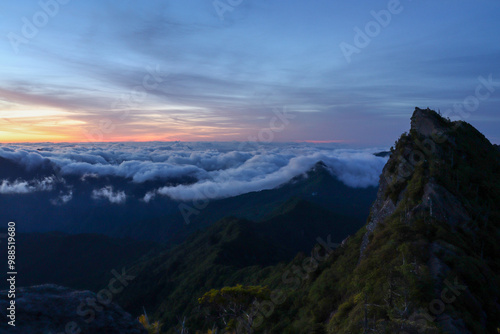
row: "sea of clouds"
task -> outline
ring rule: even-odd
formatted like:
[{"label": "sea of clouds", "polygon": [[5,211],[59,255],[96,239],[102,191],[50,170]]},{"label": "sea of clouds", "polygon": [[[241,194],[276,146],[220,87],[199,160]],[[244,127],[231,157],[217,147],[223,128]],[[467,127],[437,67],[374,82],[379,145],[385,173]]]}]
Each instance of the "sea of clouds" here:
[{"label": "sea of clouds", "polygon": [[53,190],[53,186],[56,181],[54,177],[46,177],[40,180],[33,180],[29,181],[23,180],[19,180],[11,181],[7,179],[2,180],[0,184],[0,194],[23,194],[40,191],[49,191]]},{"label": "sea of clouds", "polygon": [[[113,176],[125,178],[137,184],[149,181],[166,181],[187,176],[197,182],[172,186],[161,186],[149,190],[142,199],[147,202],[158,196],[167,196],[175,200],[187,201],[205,198],[226,198],[250,192],[275,188],[308,171],[317,163],[323,161],[329,168],[331,173],[348,186],[353,187],[377,186],[380,174],[388,158],[374,156],[374,153],[382,151],[382,148],[360,149],[349,149],[330,144],[288,143],[263,144],[230,142],[199,142],[195,143],[177,142],[138,143],[26,144],[0,144],[0,156],[21,164],[29,171],[46,164],[49,160],[56,168],[58,176],[36,180],[22,180],[0,179],[0,194],[21,194],[39,191],[51,191],[57,182],[65,182],[64,177],[70,175],[77,176],[84,180],[89,177]],[[92,199],[104,198],[113,203],[124,203],[128,195],[121,189],[115,189],[111,184],[103,188],[92,191]],[[72,200],[69,192],[61,196],[60,205]]]}]

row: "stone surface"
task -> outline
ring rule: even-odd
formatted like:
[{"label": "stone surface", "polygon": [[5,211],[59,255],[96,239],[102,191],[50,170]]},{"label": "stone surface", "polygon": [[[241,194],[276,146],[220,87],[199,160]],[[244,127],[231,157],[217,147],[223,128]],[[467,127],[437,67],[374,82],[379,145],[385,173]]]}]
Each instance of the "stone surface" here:
[{"label": "stone surface", "polygon": [[[41,285],[24,288],[19,288],[16,292],[16,315],[15,328],[7,324],[6,312],[9,302],[6,291],[0,291],[0,313],[2,317],[0,324],[0,333],[47,334],[77,333],[84,334],[147,334],[141,324],[129,314],[124,311],[116,304],[97,298],[96,294],[89,291],[78,291],[55,285]],[[99,301],[108,304],[103,306]]]},{"label": "stone surface", "polygon": [[[371,209],[370,219],[367,225],[360,249],[360,262],[369,252],[370,235],[376,230],[378,225],[389,217],[395,212],[408,188],[407,180],[412,176],[412,169],[405,175],[405,167],[403,162],[410,160],[410,156],[415,147],[410,144],[402,148],[399,154],[391,155],[389,162],[385,166],[380,179],[377,197]],[[457,227],[465,229],[471,220],[466,210],[458,198],[445,188],[430,178],[423,186],[423,193],[421,199],[415,202],[420,203],[406,208],[400,219],[409,224],[421,217],[431,217],[436,220],[447,222],[452,230]],[[453,145],[454,137],[448,137],[452,124],[446,125],[434,111],[416,108],[411,120],[411,130],[416,132],[423,140],[439,140],[445,136]],[[435,282],[441,282],[435,286],[435,292],[438,298],[445,287],[442,283],[452,269],[436,254],[443,253],[458,256],[452,246],[441,241],[440,243],[433,242],[428,245],[429,253],[428,267]],[[434,319],[445,333],[471,333],[465,326],[464,319],[456,318],[448,309]],[[387,194],[387,190],[397,182],[401,182],[405,185],[400,191],[395,204]],[[462,292],[467,298],[468,302],[477,309],[481,309],[481,303],[477,301],[467,288]],[[438,148],[434,147],[432,154],[439,156],[443,153]],[[388,167],[391,163],[397,167],[393,173],[389,172]],[[486,315],[481,315],[480,320],[483,325],[486,321]],[[453,126],[461,125],[457,121]],[[409,334],[411,329],[405,329]],[[424,149],[418,146],[418,150]]]},{"label": "stone surface", "polygon": [[442,126],[442,125],[437,115],[428,109],[424,109],[416,108],[411,118],[411,130],[414,130],[423,135],[427,137],[434,136],[438,134],[446,132],[446,128]]}]

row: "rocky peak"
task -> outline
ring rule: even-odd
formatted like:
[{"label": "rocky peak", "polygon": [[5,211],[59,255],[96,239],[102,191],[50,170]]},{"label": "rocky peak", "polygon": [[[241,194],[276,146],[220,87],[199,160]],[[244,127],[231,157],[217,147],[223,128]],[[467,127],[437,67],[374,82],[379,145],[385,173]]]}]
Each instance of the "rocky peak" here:
[{"label": "rocky peak", "polygon": [[414,112],[411,118],[411,129],[424,136],[428,137],[432,135],[438,133],[442,133],[446,131],[445,126],[444,119],[437,113],[429,108],[425,109],[421,109],[416,107]]},{"label": "rocky peak", "polygon": [[[451,122],[429,108],[423,109],[416,107],[411,118],[410,134],[403,134],[396,144],[388,161],[382,172],[379,183],[379,189],[376,200],[372,206],[370,217],[360,251],[360,261],[364,257],[366,249],[369,243],[369,237],[380,223],[395,212],[400,205],[404,206],[404,219],[409,220],[417,216],[428,215],[449,222],[452,226],[470,220],[466,211],[454,194],[440,184],[436,183],[430,169],[431,164],[436,169],[441,169],[449,167],[444,165],[446,159],[443,147],[447,141],[456,149],[456,139],[453,133],[463,122]],[[420,191],[413,191],[413,195],[408,193],[409,182],[413,179],[412,188],[416,187],[415,183],[419,184]],[[451,165],[455,164],[452,152]],[[416,177],[413,177],[417,170],[420,174]]]},{"label": "rocky peak", "polygon": [[[491,307],[486,303],[481,304],[480,300],[490,298],[489,294],[474,288],[479,276],[470,275],[469,264],[465,265],[465,256],[482,270],[489,271],[496,258],[498,241],[491,237],[497,233],[497,227],[491,223],[499,220],[498,200],[500,196],[500,155],[497,147],[491,144],[482,134],[469,124],[462,121],[453,122],[445,119],[433,110],[416,108],[411,118],[411,131],[403,134],[391,151],[391,157],[384,168],[380,178],[378,194],[372,207],[366,230],[361,243],[358,268],[366,267],[366,263],[374,263],[384,247],[398,240],[401,246],[415,248],[404,255],[403,259],[411,257],[415,268],[426,268],[433,285],[435,297],[439,298],[442,291],[446,288],[443,282],[452,277],[464,283],[464,295],[482,311],[475,316],[475,322],[485,325],[488,321],[487,314],[494,315],[500,310],[496,304]],[[470,317],[466,306],[455,302],[454,307],[461,310],[454,315],[447,310],[439,314],[435,320],[444,331],[451,333],[473,333]],[[396,249],[391,255],[396,258],[405,251]],[[423,280],[424,275],[414,274],[417,280]],[[487,285],[496,286],[495,277]]]}]

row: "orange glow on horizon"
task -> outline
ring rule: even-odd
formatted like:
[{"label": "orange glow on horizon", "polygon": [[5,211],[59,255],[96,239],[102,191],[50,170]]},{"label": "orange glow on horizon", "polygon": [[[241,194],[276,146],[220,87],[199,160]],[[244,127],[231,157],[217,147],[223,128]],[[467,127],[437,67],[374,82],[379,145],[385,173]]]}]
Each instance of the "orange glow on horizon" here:
[{"label": "orange glow on horizon", "polygon": [[[79,129],[71,134],[67,134],[68,131],[62,133],[34,131],[18,132],[0,130],[0,144],[30,143],[42,143],[46,142],[55,143],[90,143],[94,142],[98,143],[125,142],[197,142],[211,141],[216,142],[238,141],[245,142],[245,140],[236,138],[241,136],[235,136],[235,138],[223,138],[225,135],[214,135],[214,136],[199,134],[192,134],[181,132],[169,135],[162,134],[144,135],[128,135],[112,134],[101,136],[86,136],[84,131]],[[314,144],[345,143],[350,143],[346,140],[300,140],[295,142],[301,142]]]},{"label": "orange glow on horizon", "polygon": [[[122,123],[118,121],[114,123],[106,119],[89,121],[79,119],[70,114],[57,110],[37,109],[27,110],[15,110],[0,111],[0,143],[4,144],[13,143],[41,143],[45,142],[58,143],[126,142],[148,142],[152,141],[165,142],[184,141],[188,142],[201,141],[231,141],[244,140],[246,135],[237,131],[241,129],[229,129],[205,126],[201,127],[176,125],[145,121],[139,122]],[[166,128],[162,129],[163,124]]]},{"label": "orange glow on horizon", "polygon": [[156,141],[161,142],[190,141],[217,141],[204,139],[206,140],[182,138],[184,139],[173,136],[167,139],[163,136],[121,136],[109,138],[105,138],[98,140],[91,140],[82,135],[81,137],[72,137],[63,135],[47,134],[32,134],[28,135],[24,134],[15,134],[11,133],[5,134],[0,131],[0,143],[3,144],[30,143],[42,143],[46,142],[55,143],[83,143],[100,142],[104,143],[121,142],[151,142]]},{"label": "orange glow on horizon", "polygon": [[[8,108],[0,111],[0,143],[4,144],[13,143],[72,143],[127,142],[169,142],[180,141],[187,142],[206,141],[221,142],[236,141],[245,142],[249,135],[257,133],[258,129],[235,127],[220,127],[207,125],[199,126],[195,123],[174,124],[165,122],[155,122],[145,119],[122,122],[115,120],[95,118],[88,119],[79,114],[58,109],[42,108],[34,106],[28,108]],[[293,141],[319,144],[334,143],[346,143],[346,140],[295,140],[277,140],[277,142]]]}]

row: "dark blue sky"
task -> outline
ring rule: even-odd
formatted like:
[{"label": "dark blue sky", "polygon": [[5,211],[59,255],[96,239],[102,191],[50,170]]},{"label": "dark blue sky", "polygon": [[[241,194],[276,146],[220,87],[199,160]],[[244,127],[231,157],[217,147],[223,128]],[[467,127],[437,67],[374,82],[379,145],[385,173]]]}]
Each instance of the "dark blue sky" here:
[{"label": "dark blue sky", "polygon": [[0,142],[19,141],[224,140],[339,141],[363,146],[392,144],[409,126],[409,118],[415,106],[439,109],[453,119],[462,119],[474,125],[493,142],[500,142],[500,1],[420,1],[416,0],[352,1],[189,0],[173,1],[42,0],[43,6],[37,1],[22,0],[2,3],[0,14],[0,61],[2,72],[0,84]]}]

